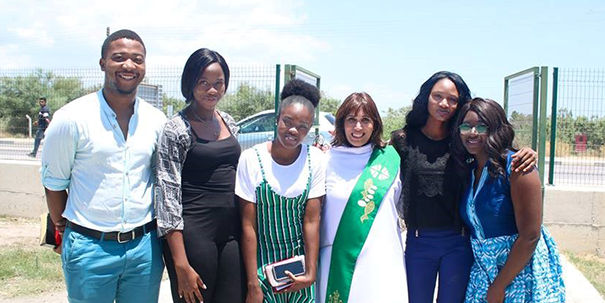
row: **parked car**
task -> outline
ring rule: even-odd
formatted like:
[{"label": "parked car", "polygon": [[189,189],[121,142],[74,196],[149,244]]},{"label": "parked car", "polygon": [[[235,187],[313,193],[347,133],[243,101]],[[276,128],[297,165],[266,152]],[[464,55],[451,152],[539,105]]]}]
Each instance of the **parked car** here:
[{"label": "parked car", "polygon": [[[240,128],[238,134],[238,140],[241,146],[242,150],[249,148],[259,143],[267,141],[272,141],[274,137],[275,115],[275,111],[272,109],[260,112],[240,120],[237,124]],[[323,112],[319,112],[319,136],[322,137],[317,139],[326,143],[328,143],[332,140],[332,135],[329,133],[333,131],[335,118],[331,113]],[[305,138],[304,143],[311,145],[316,138],[316,134],[315,127],[309,131],[309,135]]]}]

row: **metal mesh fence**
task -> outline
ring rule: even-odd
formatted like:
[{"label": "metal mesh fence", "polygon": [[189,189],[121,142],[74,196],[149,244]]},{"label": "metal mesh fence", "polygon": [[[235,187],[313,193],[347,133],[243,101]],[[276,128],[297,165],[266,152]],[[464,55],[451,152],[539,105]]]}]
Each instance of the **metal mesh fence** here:
[{"label": "metal mesh fence", "polygon": [[515,140],[514,145],[518,148],[532,147],[532,133],[534,126],[533,116],[534,98],[534,84],[535,78],[533,73],[528,73],[512,78],[508,82],[508,100],[507,104],[508,112],[508,119],[513,126],[515,131]]},{"label": "metal mesh fence", "polygon": [[[81,96],[98,90],[102,87],[104,75],[99,67],[85,68],[21,69],[0,69],[0,159],[9,159],[22,160],[31,159],[26,155],[32,151],[37,128],[31,124],[37,119],[39,107],[38,102],[39,97],[46,97],[48,105],[53,113],[67,103]],[[238,121],[262,110],[274,108],[277,66],[273,65],[231,65],[230,69],[231,73],[228,90],[219,104],[219,108],[229,113]],[[173,114],[186,106],[180,89],[183,66],[147,66],[146,76],[138,91],[138,95],[168,114]],[[266,135],[251,136],[257,141],[267,140]],[[43,140],[37,155],[39,159],[43,145]]]},{"label": "metal mesh fence", "polygon": [[556,132],[554,170],[554,184],[595,185],[605,185],[605,70],[587,69],[569,69],[559,68],[558,73],[557,93],[556,104],[557,113],[556,120]]}]

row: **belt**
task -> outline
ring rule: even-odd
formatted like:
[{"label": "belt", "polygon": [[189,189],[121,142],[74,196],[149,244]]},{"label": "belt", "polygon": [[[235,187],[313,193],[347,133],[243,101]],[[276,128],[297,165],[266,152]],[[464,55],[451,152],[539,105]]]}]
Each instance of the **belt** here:
[{"label": "belt", "polygon": [[67,227],[81,234],[94,238],[98,240],[104,240],[115,241],[119,243],[126,243],[130,241],[140,237],[147,233],[156,229],[156,220],[152,220],[152,221],[144,225],[137,227],[132,230],[124,232],[104,232],[91,229],[81,226],[67,220]]}]

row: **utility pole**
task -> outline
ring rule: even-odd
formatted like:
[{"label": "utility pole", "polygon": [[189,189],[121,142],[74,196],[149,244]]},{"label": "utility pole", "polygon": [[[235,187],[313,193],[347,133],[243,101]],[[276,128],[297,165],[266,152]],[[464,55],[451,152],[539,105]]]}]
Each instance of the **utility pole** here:
[{"label": "utility pole", "polygon": [[106,36],[109,36],[110,34],[110,29],[109,25],[106,29]]}]

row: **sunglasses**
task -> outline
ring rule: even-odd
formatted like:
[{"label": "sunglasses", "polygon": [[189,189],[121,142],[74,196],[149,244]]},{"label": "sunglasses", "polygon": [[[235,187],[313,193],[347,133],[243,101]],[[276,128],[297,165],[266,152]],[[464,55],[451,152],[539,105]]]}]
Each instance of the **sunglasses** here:
[{"label": "sunglasses", "polygon": [[472,126],[466,123],[464,123],[458,126],[459,129],[461,134],[467,134],[471,132],[474,129],[477,134],[486,134],[488,129],[488,126],[481,124],[475,125],[477,126]]}]

